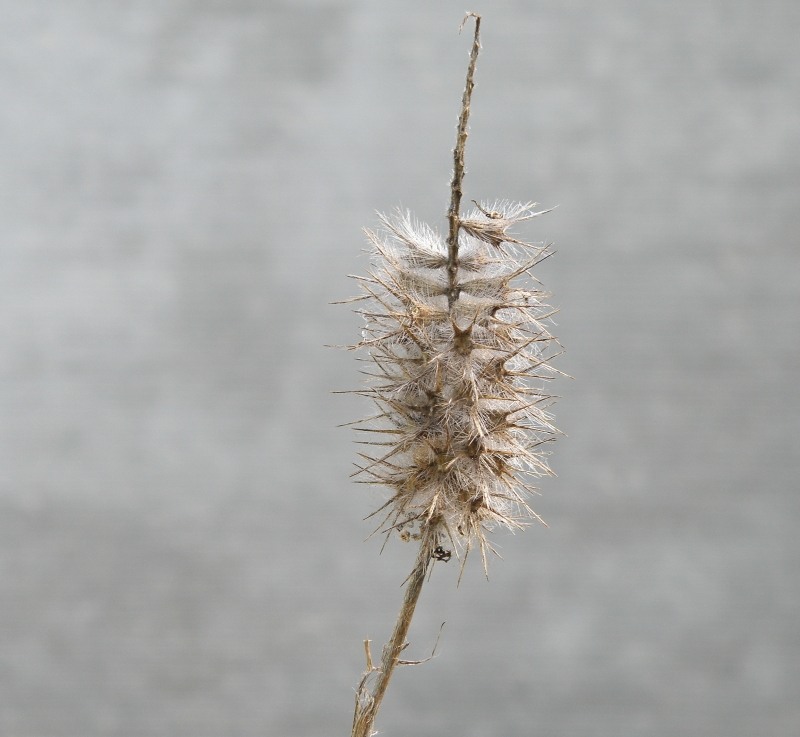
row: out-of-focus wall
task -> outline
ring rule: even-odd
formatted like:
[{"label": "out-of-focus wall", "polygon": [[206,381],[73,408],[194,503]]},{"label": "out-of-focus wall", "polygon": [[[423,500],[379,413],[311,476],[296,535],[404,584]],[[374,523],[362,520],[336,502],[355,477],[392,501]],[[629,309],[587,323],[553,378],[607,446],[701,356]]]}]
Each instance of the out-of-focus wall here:
[{"label": "out-of-focus wall", "polygon": [[[358,340],[359,318],[329,303],[357,289],[344,275],[366,270],[360,226],[375,224],[374,211],[402,205],[443,228],[451,152],[469,45],[461,3],[213,0],[0,2],[0,733],[17,737],[249,737],[347,734],[366,636],[378,651],[393,621],[414,550],[393,540],[382,555],[365,517],[383,497],[348,480],[356,449],[342,424],[369,410],[356,398],[330,394],[360,381],[353,354],[323,347]],[[546,480],[535,506],[551,526],[497,539],[502,553],[485,581],[476,561],[456,590],[457,565],[437,566],[418,609],[408,657],[426,657],[445,619],[436,659],[396,675],[377,725],[384,734],[784,737],[800,733],[799,453],[800,291],[800,6],[793,0],[507,2],[473,5],[485,17],[468,150],[467,199],[534,199],[558,210],[533,222],[524,235],[556,243],[557,254],[538,273],[561,310],[557,332],[567,350],[558,366],[576,378],[558,382],[557,420],[566,433],[551,458],[560,478]]]}]

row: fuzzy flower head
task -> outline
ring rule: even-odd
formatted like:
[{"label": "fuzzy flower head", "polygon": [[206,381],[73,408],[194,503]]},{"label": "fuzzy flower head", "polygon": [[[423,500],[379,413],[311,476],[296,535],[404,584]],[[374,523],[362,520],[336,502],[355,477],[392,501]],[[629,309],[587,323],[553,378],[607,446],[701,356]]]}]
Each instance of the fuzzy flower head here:
[{"label": "fuzzy flower head", "polygon": [[391,496],[378,511],[386,515],[379,529],[398,532],[403,539],[426,537],[441,556],[447,543],[459,551],[478,545],[486,566],[487,532],[495,526],[517,529],[536,516],[526,502],[535,478],[552,474],[542,446],[558,435],[547,408],[552,398],[542,391],[543,383],[558,373],[548,363],[556,342],[545,325],[553,311],[543,302],[547,295],[535,288],[530,270],[550,253],[545,246],[525,244],[508,233],[515,224],[537,216],[532,206],[500,202],[478,207],[460,220],[456,256],[439,234],[404,211],[381,219],[382,229],[366,232],[372,247],[373,267],[368,277],[357,277],[363,289],[361,313],[366,321],[362,339],[354,348],[364,351],[369,385],[359,392],[371,398],[379,411],[356,427],[370,434],[356,474],[362,482],[387,486]]}]

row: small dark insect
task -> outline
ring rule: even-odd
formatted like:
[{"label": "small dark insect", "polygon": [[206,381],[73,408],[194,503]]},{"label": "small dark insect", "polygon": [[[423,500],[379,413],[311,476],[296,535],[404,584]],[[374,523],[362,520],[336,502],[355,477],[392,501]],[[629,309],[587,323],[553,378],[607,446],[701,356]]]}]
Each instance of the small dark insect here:
[{"label": "small dark insect", "polygon": [[439,561],[446,562],[450,560],[452,553],[450,550],[446,550],[441,546],[437,546],[433,552],[433,558]]}]

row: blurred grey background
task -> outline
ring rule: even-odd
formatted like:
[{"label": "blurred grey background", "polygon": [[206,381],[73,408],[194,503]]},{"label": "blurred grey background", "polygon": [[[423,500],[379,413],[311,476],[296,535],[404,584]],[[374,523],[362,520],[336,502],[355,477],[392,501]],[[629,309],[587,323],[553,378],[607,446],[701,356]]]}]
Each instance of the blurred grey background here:
[{"label": "blurred grey background", "polygon": [[[348,479],[355,453],[350,432],[334,428],[368,410],[358,399],[329,394],[359,384],[354,355],[323,347],[357,340],[361,323],[347,308],[328,305],[356,289],[344,275],[367,268],[360,228],[400,203],[443,228],[451,154],[471,35],[456,33],[466,7],[455,1],[1,0],[0,18],[0,734],[18,737],[348,735],[365,636],[378,651],[393,622],[415,551],[393,540],[383,553],[364,518],[383,496]],[[555,242],[558,253],[538,273],[560,308],[558,334],[568,351],[558,366],[576,378],[558,383],[557,421],[567,433],[551,458],[560,478],[545,481],[535,506],[550,525],[496,538],[504,559],[492,562],[489,582],[474,564],[456,589],[457,565],[438,566],[420,604],[407,656],[425,658],[446,621],[435,660],[397,673],[377,725],[384,735],[603,737],[789,737],[800,733],[800,397],[800,5],[794,0],[483,1],[484,28],[468,147],[467,199],[534,199],[558,210],[530,224],[526,237]]]}]

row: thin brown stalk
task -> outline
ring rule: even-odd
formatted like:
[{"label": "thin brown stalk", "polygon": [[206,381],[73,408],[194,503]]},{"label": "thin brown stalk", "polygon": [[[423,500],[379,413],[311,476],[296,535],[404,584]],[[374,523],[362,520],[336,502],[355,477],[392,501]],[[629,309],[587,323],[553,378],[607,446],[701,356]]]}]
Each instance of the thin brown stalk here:
[{"label": "thin brown stalk", "polygon": [[[428,519],[421,526],[421,539],[417,558],[412,571],[407,580],[403,602],[390,639],[384,647],[380,666],[373,666],[368,643],[366,641],[367,669],[356,691],[356,703],[351,737],[371,737],[374,733],[373,728],[377,714],[400,655],[407,645],[406,638],[421,590],[431,565],[438,538],[436,531],[438,520]],[[454,160],[454,170],[451,185],[451,199],[448,214],[449,225],[447,270],[448,276],[448,304],[451,309],[457,298],[458,238],[461,225],[460,214],[463,178],[465,174],[464,155],[468,131],[471,96],[474,85],[474,74],[480,46],[479,33],[481,17],[474,13],[468,13],[463,22],[470,17],[475,18],[475,29],[459,119],[456,144],[453,152]],[[374,675],[374,686],[369,686]]]},{"label": "thin brown stalk", "polygon": [[461,222],[460,217],[461,200],[463,195],[462,186],[465,170],[464,155],[468,131],[471,97],[474,86],[474,74],[480,47],[480,40],[479,36],[481,17],[470,11],[462,23],[462,27],[469,17],[473,17],[475,21],[474,34],[458,126],[456,145],[453,151],[453,176],[451,184],[451,199],[447,217],[449,221],[449,231],[447,240],[448,252],[447,268],[449,285],[448,303],[451,308],[458,297],[457,280],[458,258],[458,239]]},{"label": "thin brown stalk", "polygon": [[[398,664],[400,655],[407,645],[406,638],[421,590],[431,563],[436,535],[428,524],[423,535],[414,568],[408,578],[403,602],[390,639],[383,649],[380,667],[373,666],[367,642],[365,644],[367,655],[367,668],[357,690],[355,710],[351,737],[371,737],[376,716],[394,670]],[[377,674],[374,687],[370,689],[368,683],[370,676]]]}]

